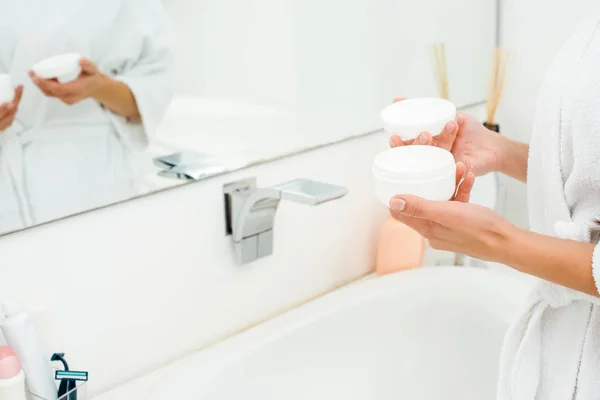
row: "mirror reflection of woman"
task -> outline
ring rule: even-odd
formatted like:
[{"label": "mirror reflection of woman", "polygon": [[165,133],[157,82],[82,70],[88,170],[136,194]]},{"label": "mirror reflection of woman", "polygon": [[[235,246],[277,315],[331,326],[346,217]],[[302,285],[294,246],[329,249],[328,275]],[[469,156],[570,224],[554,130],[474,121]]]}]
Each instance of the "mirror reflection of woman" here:
[{"label": "mirror reflection of woman", "polygon": [[[0,73],[9,73],[16,87],[13,101],[0,106],[0,233],[47,221],[132,197],[138,193],[139,186],[132,160],[133,152],[142,151],[149,145],[153,134],[172,98],[174,75],[170,25],[160,0],[20,0],[4,3],[0,19]],[[35,64],[49,57],[73,52],[81,54],[82,73],[75,81],[63,84],[55,80],[41,79],[31,71]]]}]

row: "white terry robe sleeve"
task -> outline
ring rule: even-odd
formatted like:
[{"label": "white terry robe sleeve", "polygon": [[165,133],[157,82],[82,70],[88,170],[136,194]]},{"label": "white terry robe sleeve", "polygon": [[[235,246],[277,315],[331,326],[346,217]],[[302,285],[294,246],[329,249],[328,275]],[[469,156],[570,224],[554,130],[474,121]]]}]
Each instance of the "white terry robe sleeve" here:
[{"label": "white terry robe sleeve", "polygon": [[172,99],[174,92],[174,74],[173,37],[170,21],[162,5],[160,0],[150,0],[136,1],[128,0],[123,12],[118,19],[120,25],[117,30],[122,33],[122,40],[129,42],[120,49],[129,54],[123,54],[125,61],[120,67],[118,71],[112,71],[113,78],[125,84],[132,91],[141,115],[141,119],[129,119],[113,114],[113,118],[118,134],[130,150],[137,151],[145,150],[151,142],[160,123]]}]

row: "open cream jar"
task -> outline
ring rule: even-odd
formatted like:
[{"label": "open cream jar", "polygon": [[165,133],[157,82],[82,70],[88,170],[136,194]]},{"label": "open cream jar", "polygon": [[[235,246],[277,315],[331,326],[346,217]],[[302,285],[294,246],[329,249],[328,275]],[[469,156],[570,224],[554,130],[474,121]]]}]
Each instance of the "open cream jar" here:
[{"label": "open cream jar", "polygon": [[405,140],[409,140],[414,139],[424,132],[428,132],[433,135],[437,135],[444,131],[446,124],[456,119],[456,107],[449,101],[437,98],[415,98],[401,101],[390,105],[382,111],[381,117],[385,131],[390,135],[396,135]]},{"label": "open cream jar", "polygon": [[453,155],[448,151],[432,146],[411,145],[389,149],[376,156],[373,165],[373,174],[375,178],[376,193],[378,198],[385,206],[389,206],[390,201],[394,196],[403,194],[419,196],[428,200],[443,201],[449,200],[453,197],[456,187],[456,166]]}]

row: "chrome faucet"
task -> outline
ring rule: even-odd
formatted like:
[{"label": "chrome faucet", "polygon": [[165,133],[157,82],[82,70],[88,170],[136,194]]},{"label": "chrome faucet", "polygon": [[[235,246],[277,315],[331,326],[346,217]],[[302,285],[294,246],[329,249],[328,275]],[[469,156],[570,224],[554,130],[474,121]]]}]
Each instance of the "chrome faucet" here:
[{"label": "chrome faucet", "polygon": [[232,235],[233,244],[238,263],[245,264],[273,254],[273,231],[275,215],[281,200],[287,200],[308,205],[319,205],[345,196],[348,192],[347,188],[305,179],[298,179],[283,184],[265,188],[256,188],[256,178],[252,178],[228,184],[224,186],[226,225],[228,234]]}]

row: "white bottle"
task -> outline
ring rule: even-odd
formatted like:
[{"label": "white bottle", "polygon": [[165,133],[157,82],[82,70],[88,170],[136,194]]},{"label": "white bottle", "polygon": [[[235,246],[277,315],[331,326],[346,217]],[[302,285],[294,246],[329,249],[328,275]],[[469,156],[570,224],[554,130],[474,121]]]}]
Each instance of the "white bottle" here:
[{"label": "white bottle", "polygon": [[25,381],[25,377],[24,373],[21,369],[19,361],[15,352],[8,347],[0,347],[0,400],[26,400]]},{"label": "white bottle", "polygon": [[26,382],[29,391],[37,396],[47,400],[57,400],[57,389],[49,358],[42,345],[32,320],[28,314],[23,312],[19,312],[13,305],[6,303],[3,305],[5,317],[5,322],[0,326],[5,339],[8,346],[14,350],[20,362],[21,367],[25,374]]}]

